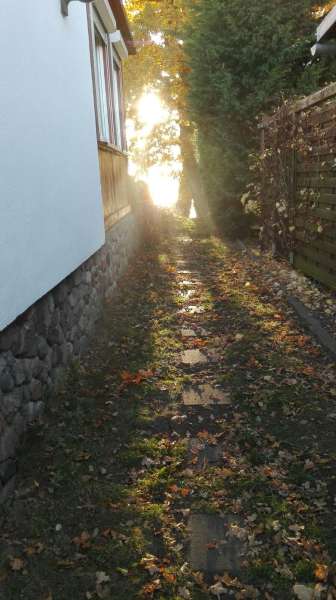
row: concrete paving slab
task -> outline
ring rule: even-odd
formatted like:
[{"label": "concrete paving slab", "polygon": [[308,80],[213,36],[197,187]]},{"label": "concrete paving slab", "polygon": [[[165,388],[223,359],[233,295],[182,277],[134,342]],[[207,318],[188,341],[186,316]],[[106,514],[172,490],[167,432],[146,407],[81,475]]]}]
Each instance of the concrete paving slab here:
[{"label": "concrete paving slab", "polygon": [[186,365],[191,366],[197,365],[200,364],[205,364],[209,361],[208,360],[205,354],[199,350],[197,349],[193,349],[189,350],[185,350],[185,351],[181,353],[181,362]]},{"label": "concrete paving slab", "polygon": [[185,279],[180,282],[181,287],[182,286],[187,287],[194,287],[199,284],[201,284],[201,281],[197,280],[196,280]]},{"label": "concrete paving slab", "polygon": [[196,333],[193,329],[183,328],[181,330],[181,334],[183,338],[187,338],[196,337]]},{"label": "concrete paving slab", "polygon": [[224,518],[215,515],[197,514],[191,516],[189,521],[190,539],[190,553],[189,560],[193,571],[201,571],[208,574],[223,574],[225,571],[232,575],[239,575],[241,570],[241,561],[245,548],[245,532],[242,530],[236,517],[232,516],[228,516]]},{"label": "concrete paving slab", "polygon": [[187,314],[192,315],[201,314],[205,312],[206,310],[204,306],[192,305],[190,305],[184,308],[179,311],[180,314]]},{"label": "concrete paving slab", "polygon": [[191,386],[185,389],[182,395],[184,404],[187,405],[192,406],[227,405],[231,405],[230,394],[212,386],[209,384],[205,384],[203,385],[195,386]]},{"label": "concrete paving slab", "polygon": [[223,449],[220,444],[215,445],[211,445],[196,438],[192,438],[189,443],[189,452],[190,458],[194,465],[197,471],[201,471],[210,466],[219,466],[222,460]]}]

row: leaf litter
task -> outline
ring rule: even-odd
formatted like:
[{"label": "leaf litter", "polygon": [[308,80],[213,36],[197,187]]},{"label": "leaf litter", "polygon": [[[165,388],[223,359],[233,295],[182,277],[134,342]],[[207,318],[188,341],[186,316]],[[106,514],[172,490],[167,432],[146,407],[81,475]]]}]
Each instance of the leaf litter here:
[{"label": "leaf litter", "polygon": [[[5,598],[32,600],[47,598],[182,599],[202,600],[206,598],[336,599],[335,506],[336,502],[334,428],[336,382],[334,364],[313,339],[304,332],[276,286],[269,286],[277,267],[265,260],[262,267],[215,238],[196,235],[191,243],[180,245],[190,274],[197,258],[197,281],[193,298],[207,310],[181,313],[180,285],[186,277],[174,267],[174,237],[163,238],[159,248],[147,248],[123,279],[119,294],[106,309],[97,337],[85,359],[73,369],[57,398],[50,402],[44,425],[30,433],[38,441],[22,455],[19,487],[1,539],[0,592]],[[189,537],[188,522],[191,514],[234,515],[238,519],[229,534],[245,542],[239,578],[226,571],[213,576],[193,570],[188,553]],[[209,384],[230,395],[230,405],[185,407],[181,401],[186,384]],[[216,358],[186,373],[180,361],[181,351],[200,348],[216,349]],[[198,452],[221,444],[215,461],[196,468]],[[203,552],[216,552],[222,540],[206,541]],[[182,233],[195,227],[180,221],[170,227]],[[181,336],[181,329],[198,332],[196,336]],[[199,442],[190,453],[190,438]],[[182,307],[188,308],[189,297],[183,296]]]}]

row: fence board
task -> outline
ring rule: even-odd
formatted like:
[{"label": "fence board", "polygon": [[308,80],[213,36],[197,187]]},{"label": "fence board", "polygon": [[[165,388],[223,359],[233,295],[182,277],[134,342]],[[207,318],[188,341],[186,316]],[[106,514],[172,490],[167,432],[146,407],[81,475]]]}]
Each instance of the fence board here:
[{"label": "fence board", "polygon": [[[280,110],[270,118],[264,117],[262,125],[267,169],[267,149],[275,150],[280,158],[269,162],[275,170],[280,165],[283,170],[282,177],[287,183],[287,190],[278,194],[278,201],[270,192],[270,186],[274,180],[275,191],[279,189],[277,172],[271,173],[273,177],[265,177],[265,199],[272,198],[273,206],[269,206],[262,211],[267,218],[277,213],[275,205],[283,196],[287,202],[288,216],[288,227],[294,224],[292,236],[294,260],[294,266],[308,275],[336,290],[336,83],[314,94]],[[287,126],[283,121],[287,117]],[[281,232],[283,227],[278,227]]]},{"label": "fence board", "polygon": [[299,270],[324,284],[334,290],[336,290],[336,279],[335,274],[330,272],[322,267],[315,265],[309,260],[297,253],[294,257],[294,267]]}]

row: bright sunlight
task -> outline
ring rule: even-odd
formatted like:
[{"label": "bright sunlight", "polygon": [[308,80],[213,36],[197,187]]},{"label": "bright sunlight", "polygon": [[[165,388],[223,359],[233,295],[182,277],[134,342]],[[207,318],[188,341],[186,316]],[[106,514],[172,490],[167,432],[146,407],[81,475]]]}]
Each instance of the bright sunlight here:
[{"label": "bright sunlight", "polygon": [[176,117],[162,102],[158,94],[149,90],[138,102],[136,120],[130,121],[128,125],[128,133],[131,151],[130,172],[135,178],[146,182],[155,205],[166,208],[173,208],[177,201],[179,190],[179,173],[181,169],[179,158],[180,151],[178,145],[166,144],[170,148],[169,155],[157,154],[155,148],[155,128],[161,127],[167,129],[167,143],[171,136],[177,137],[177,127],[175,123]]},{"label": "bright sunlight", "polygon": [[169,112],[163,105],[158,95],[152,92],[143,95],[138,104],[138,117],[141,123],[145,126],[151,128],[158,124],[163,122],[169,119]]}]

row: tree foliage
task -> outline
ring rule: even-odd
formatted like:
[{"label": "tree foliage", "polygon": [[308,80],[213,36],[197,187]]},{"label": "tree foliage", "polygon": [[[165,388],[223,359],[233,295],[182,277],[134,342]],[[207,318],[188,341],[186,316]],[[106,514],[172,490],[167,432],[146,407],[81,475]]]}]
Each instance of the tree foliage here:
[{"label": "tree foliage", "polygon": [[244,0],[189,0],[189,21],[185,47],[189,58],[190,114],[199,129],[199,146],[202,170],[208,196],[217,221],[222,220],[224,224],[241,218],[240,198],[249,180],[248,155],[258,147],[257,117],[263,112],[272,111],[284,98],[308,93],[315,90],[332,77],[329,63],[308,65],[316,26],[316,17],[323,10],[323,6],[316,7],[312,0],[254,0],[248,3]]},{"label": "tree foliage", "polygon": [[[177,143],[180,147],[182,169],[179,205],[183,212],[188,213],[192,197],[195,201],[199,213],[205,214],[205,201],[200,173],[196,158],[195,125],[190,118],[189,101],[189,70],[184,49],[184,36],[189,24],[190,12],[186,0],[128,0],[127,7],[138,50],[137,56],[128,63],[126,74],[126,83],[130,100],[130,115],[136,122],[136,114],[134,107],[144,91],[149,90],[159,93],[164,103],[168,107],[175,122],[170,130],[179,134],[168,138],[166,134],[166,128],[156,128],[146,143],[142,161],[147,168],[149,160],[152,164],[163,159],[169,154],[169,143],[173,146]],[[164,154],[160,150],[160,146],[165,148]]]}]

